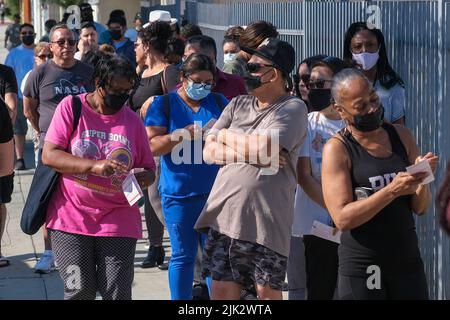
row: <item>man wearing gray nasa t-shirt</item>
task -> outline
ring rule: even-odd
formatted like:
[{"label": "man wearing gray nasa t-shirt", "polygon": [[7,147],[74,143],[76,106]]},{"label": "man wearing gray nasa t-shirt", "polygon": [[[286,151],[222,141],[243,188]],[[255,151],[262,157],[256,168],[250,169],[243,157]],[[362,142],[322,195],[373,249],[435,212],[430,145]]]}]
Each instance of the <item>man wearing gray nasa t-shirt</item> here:
[{"label": "man wearing gray nasa t-shirt", "polygon": [[[244,48],[241,49],[253,55],[247,66],[251,76],[245,78],[248,91],[252,95],[235,97],[227,106],[207,137],[203,153],[205,161],[223,165],[219,171],[207,202],[195,226],[198,231],[209,230],[203,257],[204,276],[211,276],[213,281],[212,290],[212,299],[240,299],[241,288],[254,284],[260,299],[281,299],[286,271],[294,209],[294,199],[297,182],[296,164],[298,151],[306,136],[307,128],[307,108],[301,100],[288,94],[292,85],[288,76],[294,67],[295,53],[291,45],[276,38],[268,38],[255,50]],[[268,163],[275,164],[267,168]]]},{"label": "man wearing gray nasa t-shirt", "polygon": [[73,33],[65,24],[60,24],[53,27],[50,33],[50,49],[53,54],[53,58],[32,71],[26,83],[25,89],[23,93],[24,97],[24,111],[25,115],[40,135],[40,148],[42,148],[46,132],[50,124],[55,110],[60,101],[68,95],[76,95],[94,90],[91,83],[93,68],[86,64],[80,62],[74,58],[76,43]]}]

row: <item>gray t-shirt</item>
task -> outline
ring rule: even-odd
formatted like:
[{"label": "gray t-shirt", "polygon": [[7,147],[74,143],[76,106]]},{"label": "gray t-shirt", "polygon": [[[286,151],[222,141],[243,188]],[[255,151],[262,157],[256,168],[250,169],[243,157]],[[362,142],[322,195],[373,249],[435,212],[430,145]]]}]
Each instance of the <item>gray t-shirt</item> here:
[{"label": "gray t-shirt", "polygon": [[40,141],[40,147],[42,147],[47,130],[50,125],[55,110],[60,101],[65,97],[69,95],[76,95],[93,91],[92,80],[93,69],[90,65],[77,61],[73,67],[66,69],[60,67],[53,62],[53,60],[50,60],[34,69],[30,74],[26,83],[23,95],[27,97],[39,100],[38,111],[39,115]]},{"label": "gray t-shirt", "polygon": [[238,96],[230,102],[213,128],[218,130],[226,128],[232,131],[244,132],[249,135],[258,130],[279,130],[279,145],[289,153],[288,164],[273,175],[267,175],[263,174],[260,167],[244,163],[234,163],[223,166],[219,171],[207,202],[195,226],[198,231],[205,231],[211,228],[232,238],[260,244],[284,256],[288,257],[294,209],[294,200],[297,181],[297,172],[296,168],[299,149],[305,139],[308,126],[306,105],[298,98],[290,96],[285,96],[271,106],[262,110],[258,108],[256,98],[252,96]]}]

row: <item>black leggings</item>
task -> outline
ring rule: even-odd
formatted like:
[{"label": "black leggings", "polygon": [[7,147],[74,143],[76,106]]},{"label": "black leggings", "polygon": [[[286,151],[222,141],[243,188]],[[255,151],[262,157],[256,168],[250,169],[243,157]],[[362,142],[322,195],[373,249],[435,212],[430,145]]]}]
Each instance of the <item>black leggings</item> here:
[{"label": "black leggings", "polygon": [[312,235],[305,235],[303,239],[305,250],[306,276],[307,296],[307,300],[332,300],[334,295],[335,289],[337,284],[338,270],[338,244]]},{"label": "black leggings", "polygon": [[380,289],[368,289],[368,277],[360,277],[344,276],[339,273],[338,280],[338,285],[339,299],[344,300],[428,300],[428,289],[425,274],[423,270],[419,270],[413,273],[403,274],[398,274],[394,276],[381,276],[381,284]]}]

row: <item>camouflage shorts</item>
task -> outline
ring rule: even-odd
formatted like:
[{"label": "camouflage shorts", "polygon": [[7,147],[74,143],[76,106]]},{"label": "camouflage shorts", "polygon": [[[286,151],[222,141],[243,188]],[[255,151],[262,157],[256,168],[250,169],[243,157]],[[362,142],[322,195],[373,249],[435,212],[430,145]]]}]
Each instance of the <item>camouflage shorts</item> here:
[{"label": "camouflage shorts", "polygon": [[287,266],[287,258],[261,245],[255,243],[233,239],[210,228],[204,249],[203,262],[203,276],[211,276],[213,280],[220,281],[232,281],[240,284],[246,287],[254,284],[258,284],[262,286],[267,285],[276,290],[282,290],[283,284],[285,279]]}]

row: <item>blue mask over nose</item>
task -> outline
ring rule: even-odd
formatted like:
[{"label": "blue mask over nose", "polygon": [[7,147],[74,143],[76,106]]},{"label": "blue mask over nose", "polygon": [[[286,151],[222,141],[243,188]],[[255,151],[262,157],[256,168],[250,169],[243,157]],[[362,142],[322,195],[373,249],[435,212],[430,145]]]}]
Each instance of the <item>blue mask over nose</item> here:
[{"label": "blue mask over nose", "polygon": [[188,84],[187,88],[185,88],[186,93],[190,99],[197,101],[199,101],[205,98],[210,94],[212,89],[212,85],[207,84],[203,83],[195,83],[191,80],[188,80]]}]

